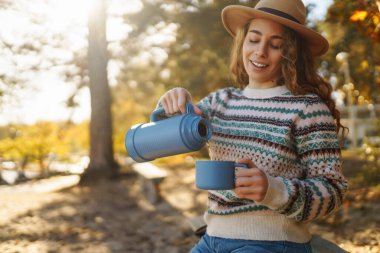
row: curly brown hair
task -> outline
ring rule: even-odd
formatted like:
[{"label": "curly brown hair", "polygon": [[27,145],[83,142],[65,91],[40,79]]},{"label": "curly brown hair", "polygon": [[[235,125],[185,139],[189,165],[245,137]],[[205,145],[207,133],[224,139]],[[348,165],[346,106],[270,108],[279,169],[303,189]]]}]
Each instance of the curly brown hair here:
[{"label": "curly brown hair", "polygon": [[[289,28],[283,26],[284,30],[284,43],[282,69],[281,68],[282,75],[277,84],[285,85],[294,95],[300,95],[308,93],[312,93],[317,95],[322,99],[329,109],[337,125],[337,133],[340,133],[343,138],[348,128],[342,125],[340,121],[340,113],[337,109],[335,103],[331,97],[332,89],[331,85],[322,78],[317,72],[315,65],[314,58],[309,49],[298,34]],[[242,55],[242,51],[243,43],[249,28],[250,22],[248,22],[245,26],[237,30],[231,52],[230,69],[234,80],[240,88],[244,88],[249,82],[249,77],[245,70]]]}]

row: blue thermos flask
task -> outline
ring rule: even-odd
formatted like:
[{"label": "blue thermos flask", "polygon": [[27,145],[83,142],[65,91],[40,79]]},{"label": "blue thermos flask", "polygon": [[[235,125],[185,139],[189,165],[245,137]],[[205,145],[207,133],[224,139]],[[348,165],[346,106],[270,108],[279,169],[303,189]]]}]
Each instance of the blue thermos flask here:
[{"label": "blue thermos flask", "polygon": [[135,125],[128,130],[125,139],[125,145],[130,157],[137,162],[146,162],[158,158],[200,150],[210,138],[212,134],[211,126],[209,122],[195,113],[191,103],[186,103],[186,113],[162,119],[160,119],[165,112],[163,108],[160,108],[152,112],[151,116],[150,123],[139,124]]}]

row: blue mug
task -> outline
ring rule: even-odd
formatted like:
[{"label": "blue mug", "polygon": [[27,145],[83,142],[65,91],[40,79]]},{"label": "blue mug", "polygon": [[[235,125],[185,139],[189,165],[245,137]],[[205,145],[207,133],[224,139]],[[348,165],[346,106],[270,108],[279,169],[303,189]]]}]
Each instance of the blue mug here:
[{"label": "blue mug", "polygon": [[235,188],[235,167],[249,168],[246,164],[242,164],[236,163],[232,161],[222,161],[204,160],[196,161],[196,187],[200,189],[211,190],[227,190]]},{"label": "blue mug", "polygon": [[212,134],[211,126],[208,121],[195,113],[191,103],[186,103],[186,113],[166,118],[164,108],[160,108],[154,111],[151,115],[151,123],[138,124],[129,129],[125,138],[125,145],[130,157],[137,162],[144,162],[151,161],[157,158],[190,152],[200,150],[210,138]]}]

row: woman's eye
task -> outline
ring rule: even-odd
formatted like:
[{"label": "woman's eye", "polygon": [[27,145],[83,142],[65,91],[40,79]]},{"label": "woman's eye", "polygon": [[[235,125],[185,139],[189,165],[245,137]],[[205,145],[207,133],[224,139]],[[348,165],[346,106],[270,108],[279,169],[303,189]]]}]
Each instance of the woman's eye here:
[{"label": "woman's eye", "polygon": [[282,47],[282,45],[273,45],[273,44],[270,46],[274,49],[281,49]]},{"label": "woman's eye", "polygon": [[257,40],[249,40],[250,43],[257,43],[259,41]]}]

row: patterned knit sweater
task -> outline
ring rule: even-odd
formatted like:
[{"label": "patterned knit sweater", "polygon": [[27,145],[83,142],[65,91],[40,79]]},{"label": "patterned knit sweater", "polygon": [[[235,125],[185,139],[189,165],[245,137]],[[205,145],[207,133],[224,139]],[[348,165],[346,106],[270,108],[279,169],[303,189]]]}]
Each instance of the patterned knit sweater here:
[{"label": "patterned knit sweater", "polygon": [[205,214],[208,235],[237,239],[306,242],[310,240],[310,235],[307,228],[307,222],[330,214],[341,205],[343,196],[347,188],[347,183],[342,173],[340,152],[334,120],[328,108],[318,96],[312,94],[304,95],[293,95],[284,85],[268,89],[244,89],[226,88],[213,93],[201,100],[198,105],[201,109],[204,115],[212,124],[213,134],[209,142],[209,155],[212,160],[226,160],[235,161],[241,158],[249,158],[267,175],[269,186],[267,193],[263,201],[257,202],[247,199],[238,198],[232,190],[221,191],[209,191],[208,210]]}]

